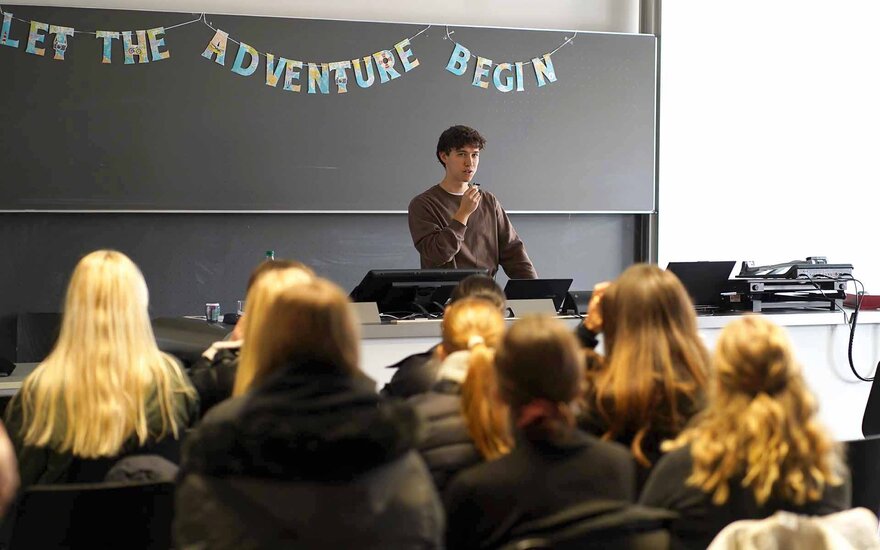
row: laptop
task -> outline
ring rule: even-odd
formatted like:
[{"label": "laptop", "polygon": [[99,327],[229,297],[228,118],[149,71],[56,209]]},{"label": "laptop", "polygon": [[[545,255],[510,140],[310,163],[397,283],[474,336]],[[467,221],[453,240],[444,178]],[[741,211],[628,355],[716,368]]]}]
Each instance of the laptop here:
[{"label": "laptop", "polygon": [[504,290],[505,295],[508,300],[533,300],[549,298],[553,300],[553,306],[557,313],[561,309],[573,279],[510,279],[507,283]]},{"label": "laptop", "polygon": [[698,311],[707,312],[716,311],[723,306],[721,294],[729,291],[731,286],[728,281],[737,261],[700,261],[698,262],[670,262],[666,269],[677,276],[690,295],[695,307]]}]

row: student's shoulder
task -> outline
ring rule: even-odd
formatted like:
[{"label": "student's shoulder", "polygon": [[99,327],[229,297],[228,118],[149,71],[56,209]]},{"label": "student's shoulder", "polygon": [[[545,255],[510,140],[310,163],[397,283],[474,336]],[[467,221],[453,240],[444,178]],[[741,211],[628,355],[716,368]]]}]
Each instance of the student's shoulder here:
[{"label": "student's shoulder", "polygon": [[503,491],[512,486],[516,485],[515,481],[521,478],[523,474],[528,474],[529,464],[523,460],[515,448],[511,453],[491,461],[483,462],[467,468],[454,477],[450,485],[450,489],[455,485],[459,491],[476,492],[482,492],[490,489],[494,492]]},{"label": "student's shoulder", "polygon": [[428,203],[437,201],[439,197],[438,191],[440,190],[439,185],[436,184],[417,194],[410,202],[410,206]]}]

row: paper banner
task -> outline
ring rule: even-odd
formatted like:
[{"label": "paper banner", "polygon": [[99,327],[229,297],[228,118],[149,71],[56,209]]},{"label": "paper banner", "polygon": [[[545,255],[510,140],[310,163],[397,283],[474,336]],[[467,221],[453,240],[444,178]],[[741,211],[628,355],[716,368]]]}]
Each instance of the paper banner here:
[{"label": "paper banner", "polygon": [[496,90],[505,93],[515,90],[524,91],[523,78],[523,66],[527,64],[532,65],[539,88],[557,81],[557,77],[551,56],[574,40],[578,33],[571,37],[565,37],[565,41],[549,53],[533,58],[527,62],[503,62],[493,66],[493,60],[477,55],[473,55],[468,48],[453,40],[451,36],[453,32],[446,27],[446,38],[455,44],[446,66],[447,71],[457,76],[462,76],[467,72],[469,64],[472,59],[476,59],[472,81],[473,86],[483,89],[488,89],[490,80]]},{"label": "paper banner", "polygon": [[283,90],[300,92],[303,85],[293,82],[301,80],[301,72],[304,67],[307,94],[332,94],[334,87],[337,94],[348,94],[349,74],[350,69],[359,88],[368,88],[376,82],[376,75],[381,84],[393,81],[421,64],[411,49],[411,40],[431,27],[423,29],[413,37],[402,40],[388,50],[381,50],[373,54],[354,59],[330,62],[305,62],[295,61],[269,53],[261,53],[247,43],[230,38],[227,32],[213,27],[206,23],[215,33],[203,52],[201,56],[225,67],[225,55],[229,39],[240,45],[230,71],[243,76],[251,76],[257,71],[261,58],[265,58],[265,84],[275,88],[285,74]]}]

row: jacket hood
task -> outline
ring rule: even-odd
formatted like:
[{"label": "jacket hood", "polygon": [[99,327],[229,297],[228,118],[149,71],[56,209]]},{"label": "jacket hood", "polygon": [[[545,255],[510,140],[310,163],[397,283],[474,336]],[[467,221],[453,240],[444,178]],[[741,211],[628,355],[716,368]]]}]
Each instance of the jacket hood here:
[{"label": "jacket hood", "polygon": [[374,382],[365,376],[340,373],[335,366],[299,363],[288,365],[248,394],[219,406],[190,437],[185,468],[189,471],[220,477],[241,476],[297,481],[344,481],[396,459],[416,446],[419,424],[413,409],[405,403],[382,398],[375,391]]}]

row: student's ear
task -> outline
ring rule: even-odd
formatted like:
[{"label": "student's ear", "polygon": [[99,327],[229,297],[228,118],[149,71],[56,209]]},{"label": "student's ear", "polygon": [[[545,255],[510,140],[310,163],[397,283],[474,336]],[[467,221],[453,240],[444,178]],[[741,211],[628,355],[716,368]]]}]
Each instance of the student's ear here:
[{"label": "student's ear", "polygon": [[449,155],[447,152],[442,152],[442,150],[439,154],[439,157],[443,164],[446,165],[448,161]]},{"label": "student's ear", "polygon": [[444,347],[442,343],[436,346],[434,354],[440,361],[446,360],[445,359],[448,355],[448,354]]}]

